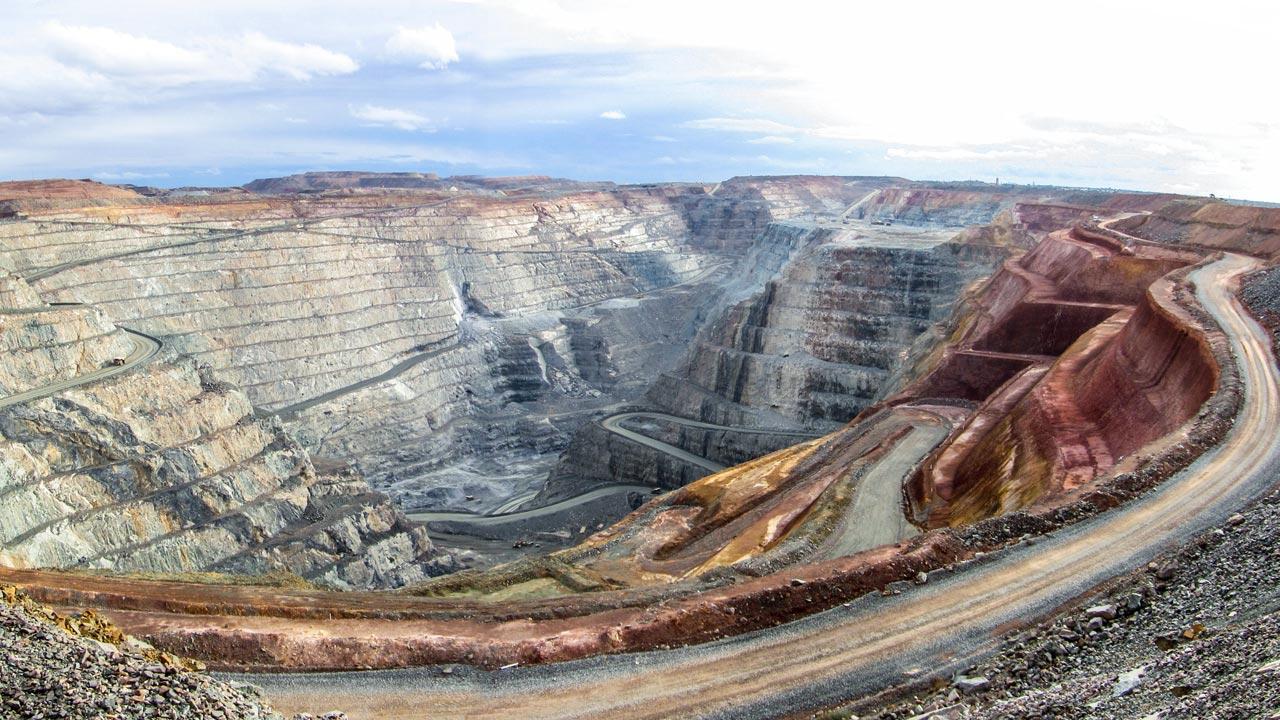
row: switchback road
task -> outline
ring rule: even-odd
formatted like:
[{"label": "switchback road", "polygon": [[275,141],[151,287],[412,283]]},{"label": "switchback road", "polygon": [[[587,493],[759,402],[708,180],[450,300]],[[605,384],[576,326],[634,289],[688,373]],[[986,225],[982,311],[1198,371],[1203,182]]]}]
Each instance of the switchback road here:
[{"label": "switchback road", "polygon": [[446,674],[435,668],[363,673],[253,676],[279,710],[344,709],[354,718],[569,718],[770,717],[822,707],[908,679],[947,674],[994,648],[1005,631],[1032,623],[1104,581],[1135,568],[1226,517],[1273,485],[1280,460],[1273,429],[1280,423],[1280,384],[1268,334],[1244,312],[1230,291],[1231,284],[1258,263],[1238,255],[1230,255],[1192,273],[1198,299],[1228,334],[1243,384],[1245,401],[1226,439],[1157,488],[1136,501],[1060,531],[1054,536],[985,557],[982,563],[953,574],[935,573],[927,584],[888,598],[874,595],[786,625],[699,646],[489,672],[466,668]]},{"label": "switchback road", "polygon": [[801,431],[774,430],[732,427],[691,420],[663,413],[645,412],[627,412],[608,417],[601,421],[602,426],[609,432],[707,470],[714,473],[725,469],[725,466],[675,446],[625,428],[621,424],[630,419],[646,419],[670,423],[692,428],[750,434],[763,434],[796,438],[797,442],[822,436],[820,434]]},{"label": "switchback road", "polygon": [[150,336],[125,328],[119,328],[131,336],[134,346],[133,352],[125,358],[123,364],[109,366],[78,376],[12,395],[0,398],[0,409],[14,405],[48,397],[71,388],[94,382],[126,372],[149,361],[158,353],[162,346],[160,341]]},{"label": "switchback road", "polygon": [[503,524],[557,513],[599,498],[615,494],[630,492],[650,493],[654,490],[653,486],[629,484],[614,484],[595,488],[587,492],[559,502],[524,511],[499,513],[485,515],[461,512],[410,512],[405,515],[411,520],[427,523],[434,522],[455,522],[478,526]]}]

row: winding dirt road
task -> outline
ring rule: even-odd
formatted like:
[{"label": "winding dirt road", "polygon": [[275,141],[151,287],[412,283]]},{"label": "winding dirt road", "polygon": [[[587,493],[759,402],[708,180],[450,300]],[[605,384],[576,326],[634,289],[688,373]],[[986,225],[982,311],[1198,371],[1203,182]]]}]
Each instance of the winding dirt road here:
[{"label": "winding dirt road", "polygon": [[[652,486],[620,483],[597,487],[578,495],[549,505],[520,511],[515,509],[537,496],[536,492],[517,496],[489,514],[461,512],[439,512],[429,511],[407,512],[406,516],[411,520],[427,523],[444,522],[463,523],[479,527],[510,523],[558,513],[606,496],[631,492],[649,493],[655,490]],[[793,437],[800,440],[817,438],[821,435],[800,431],[739,428],[691,420],[663,413],[647,412],[625,412],[606,417],[600,422],[607,431],[703,468],[711,472],[723,470],[725,466],[666,443],[625,428],[620,424],[630,419],[648,419],[701,429]]]},{"label": "winding dirt road", "polygon": [[1028,625],[1108,579],[1142,565],[1166,549],[1223,519],[1274,484],[1280,453],[1273,432],[1280,420],[1280,385],[1268,335],[1248,316],[1231,293],[1231,284],[1258,263],[1236,254],[1193,272],[1197,297],[1228,334],[1246,393],[1239,417],[1223,442],[1144,497],[1034,543],[996,553],[953,574],[935,573],[927,584],[888,598],[872,594],[844,606],[775,628],[699,646],[491,672],[462,667],[447,674],[438,668],[360,673],[250,676],[281,711],[341,708],[354,718],[565,718],[770,717],[823,707],[906,680],[946,675],[992,649],[1009,629]]},{"label": "winding dirt road", "polygon": [[12,395],[0,398],[0,409],[14,405],[48,397],[71,388],[91,383],[129,371],[139,365],[146,363],[158,353],[162,346],[160,341],[148,335],[124,328],[119,328],[129,334],[134,344],[134,349],[121,365],[112,365],[77,376]]},{"label": "winding dirt road", "polygon": [[840,525],[820,550],[820,556],[832,558],[846,556],[883,545],[894,543],[917,534],[919,530],[908,521],[902,506],[902,481],[921,460],[949,435],[960,416],[949,418],[928,409],[909,406],[900,406],[891,409],[885,416],[898,416],[912,428],[908,434],[895,442],[887,454],[872,465],[859,482]]},{"label": "winding dirt road", "polygon": [[663,413],[647,412],[627,412],[610,416],[601,421],[603,428],[609,432],[707,470],[714,473],[726,469],[726,466],[680,448],[623,427],[622,423],[631,419],[647,419],[700,429],[751,434],[762,434],[791,437],[799,439],[811,439],[822,436],[819,434],[800,431],[775,430],[732,427],[692,420]]},{"label": "winding dirt road", "polygon": [[[417,205],[373,208],[351,213],[296,219],[257,228],[220,233],[214,232],[187,240],[128,250],[69,261],[41,269],[28,269],[23,273],[26,280],[33,285],[40,281],[70,269],[91,265],[106,261],[166,250],[181,248],[200,244],[225,241],[296,229],[302,229],[320,223],[337,219],[350,219],[406,210],[416,210],[433,208],[452,202],[453,198]],[[121,227],[135,227],[113,223],[81,223],[87,225],[99,225]]]},{"label": "winding dirt road", "polygon": [[509,512],[496,512],[487,515],[461,512],[410,512],[405,515],[411,520],[425,523],[438,522],[449,522],[464,523],[477,526],[497,525],[525,520],[560,512],[599,498],[621,493],[636,492],[647,494],[654,490],[653,486],[630,484],[615,484],[595,488],[587,492],[559,502],[523,511]]}]

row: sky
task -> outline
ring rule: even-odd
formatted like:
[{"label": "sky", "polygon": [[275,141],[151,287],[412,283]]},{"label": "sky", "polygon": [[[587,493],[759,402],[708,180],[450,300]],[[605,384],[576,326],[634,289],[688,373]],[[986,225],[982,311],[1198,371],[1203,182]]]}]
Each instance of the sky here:
[{"label": "sky", "polygon": [[0,178],[74,177],[167,187],[229,185],[301,171],[353,169],[495,175],[530,174],[620,182],[713,181],[744,174],[896,175],[916,179],[959,179],[1141,189],[1280,201],[1280,93],[1274,91],[1280,7],[1268,3],[1078,2],[773,2],[553,0],[343,0],[222,0],[212,3],[5,0],[0,39]]}]

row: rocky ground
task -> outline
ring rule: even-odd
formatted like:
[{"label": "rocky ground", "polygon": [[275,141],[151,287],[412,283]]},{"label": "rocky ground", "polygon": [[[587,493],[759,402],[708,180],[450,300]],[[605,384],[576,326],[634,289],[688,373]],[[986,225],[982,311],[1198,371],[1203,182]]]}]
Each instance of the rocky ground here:
[{"label": "rocky ground", "polygon": [[[92,612],[76,617],[58,616],[9,587],[0,590],[0,720],[72,719],[117,720],[149,718],[244,720],[279,720],[283,717],[268,707],[257,695],[253,686],[225,684],[200,672],[188,662],[157,650],[126,635]],[[344,714],[333,712],[316,717],[328,720],[343,720]],[[312,720],[312,716],[297,716],[296,720]]]},{"label": "rocky ground", "polygon": [[831,717],[1007,720],[1012,718],[1133,719],[1147,720],[1280,718],[1280,545],[1280,494],[1279,490],[1194,541],[1035,629],[1008,637],[997,654],[938,687],[881,705],[865,702],[825,715]]},{"label": "rocky ground", "polygon": [[1259,320],[1272,332],[1273,336],[1280,340],[1280,267],[1272,267],[1252,275],[1245,284],[1241,294],[1245,303]]}]

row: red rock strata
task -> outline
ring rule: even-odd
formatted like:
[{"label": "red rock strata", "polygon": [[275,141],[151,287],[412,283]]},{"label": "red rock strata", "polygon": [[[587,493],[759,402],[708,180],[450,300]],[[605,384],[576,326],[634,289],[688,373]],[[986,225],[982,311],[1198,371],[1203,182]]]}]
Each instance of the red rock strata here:
[{"label": "red rock strata", "polygon": [[700,642],[762,628],[837,605],[927,570],[961,560],[967,553],[953,533],[941,532],[926,535],[902,547],[891,546],[695,593],[667,592],[660,596],[620,598],[616,592],[576,598],[491,605],[453,600],[446,601],[368,593],[310,593],[75,576],[48,572],[0,570],[0,580],[22,586],[42,602],[63,606],[96,606],[121,627],[163,649],[207,661],[217,669],[312,670],[397,667],[443,663],[468,663],[492,668],[507,664],[560,661],[600,654]]},{"label": "red rock strata", "polygon": [[1057,498],[1103,474],[1136,449],[1174,430],[1192,417],[1217,386],[1217,366],[1198,323],[1173,302],[1173,283],[1160,278],[1196,259],[1192,254],[1163,248],[1128,244],[1122,238],[1093,227],[1055,232],[1023,258],[1008,261],[973,301],[967,324],[932,373],[904,391],[901,398],[949,396],[982,403],[968,422],[928,458],[907,486],[917,520],[931,527],[966,524]]},{"label": "red rock strata", "polygon": [[1251,206],[1194,199],[1180,199],[1166,204],[1149,214],[1140,214],[1114,223],[1116,228],[1135,236],[1155,242],[1184,244],[1213,248],[1233,249],[1272,259],[1280,258],[1280,208]]},{"label": "red rock strata", "polygon": [[[893,402],[935,397],[981,404],[915,477],[911,496],[922,520],[935,528],[1030,506],[1045,508],[1090,488],[1101,474],[1145,444],[1185,424],[1220,384],[1216,330],[1175,302],[1178,268],[1198,259],[1192,254],[1128,243],[1104,231],[1087,228],[1056,233],[1027,256],[1010,262],[972,299],[948,349],[932,360],[935,369]],[[539,600],[497,601],[422,598],[372,593],[327,593],[170,583],[4,570],[0,578],[28,587],[40,599],[59,606],[101,606],[123,627],[171,651],[204,658],[221,667],[248,669],[342,669],[462,662],[486,666],[551,661],[696,642],[772,625],[825,608],[966,557],[975,546],[942,527],[907,543],[731,582],[728,575]],[[720,516],[718,505],[690,502],[708,517],[653,557],[663,562],[681,548],[701,549],[699,543],[738,520]]]}]

